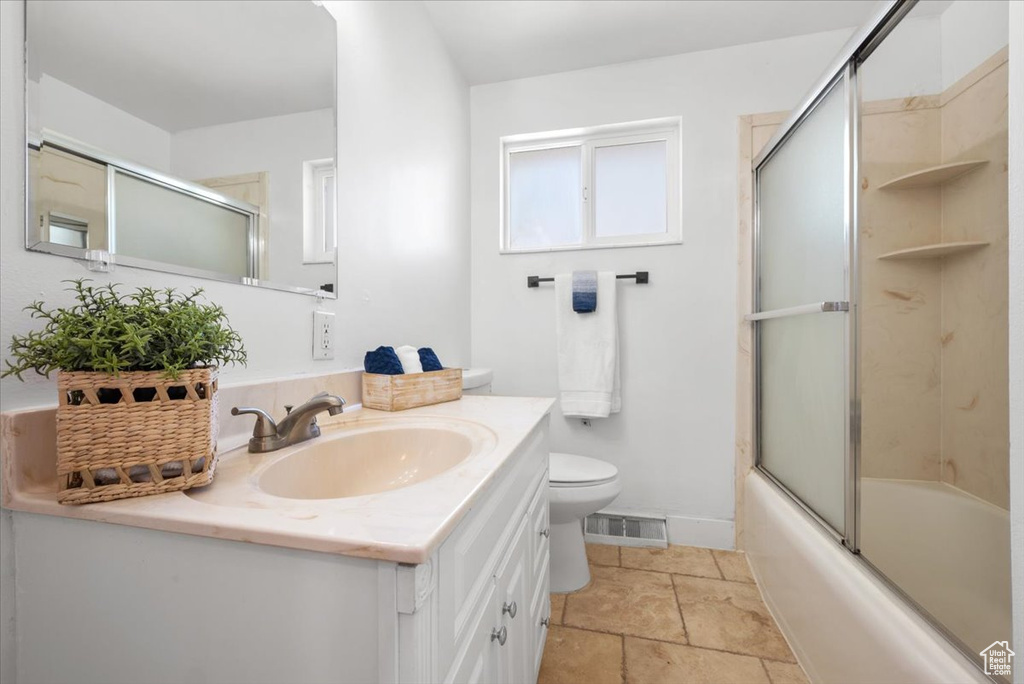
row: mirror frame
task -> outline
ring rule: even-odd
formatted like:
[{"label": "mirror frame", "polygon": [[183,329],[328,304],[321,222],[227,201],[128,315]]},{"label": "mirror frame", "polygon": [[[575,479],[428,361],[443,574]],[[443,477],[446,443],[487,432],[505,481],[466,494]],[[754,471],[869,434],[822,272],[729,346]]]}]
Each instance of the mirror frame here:
[{"label": "mirror frame", "polygon": [[[24,37],[23,52],[24,64],[23,100],[25,120],[25,156],[24,161],[25,183],[25,250],[86,261],[89,270],[110,271],[116,266],[121,266],[312,296],[322,299],[338,299],[340,263],[336,247],[334,292],[274,282],[255,277],[242,276],[150,260],[109,252],[105,260],[97,259],[93,250],[39,240],[32,203],[32,181],[28,149],[40,149],[44,143],[54,147],[107,165],[108,174],[107,197],[108,215],[107,226],[109,245],[116,246],[112,177],[119,171],[126,174],[249,216],[247,262],[258,267],[257,244],[259,238],[253,205],[223,195],[203,186],[146,167],[51,131],[42,130],[42,139],[34,139],[29,128],[28,61],[29,47],[28,0],[22,0],[24,7]],[[338,94],[337,39],[335,45],[334,92],[334,159],[337,166],[338,152]],[[335,16],[325,9],[328,17],[336,24]],[[337,203],[335,203],[335,223],[337,227]]]}]

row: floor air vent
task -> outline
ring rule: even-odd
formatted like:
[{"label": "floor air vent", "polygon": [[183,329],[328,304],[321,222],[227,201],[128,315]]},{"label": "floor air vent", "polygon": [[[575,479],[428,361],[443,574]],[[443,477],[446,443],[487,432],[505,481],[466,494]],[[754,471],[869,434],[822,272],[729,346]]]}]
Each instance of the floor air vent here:
[{"label": "floor air vent", "polygon": [[666,548],[668,546],[666,524],[664,519],[598,513],[585,517],[585,538],[586,542],[629,546]]}]

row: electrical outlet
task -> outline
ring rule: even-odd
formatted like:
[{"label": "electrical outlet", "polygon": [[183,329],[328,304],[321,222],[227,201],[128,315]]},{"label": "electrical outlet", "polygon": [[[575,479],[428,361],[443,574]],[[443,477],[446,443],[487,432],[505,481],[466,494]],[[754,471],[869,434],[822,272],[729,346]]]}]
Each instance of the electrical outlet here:
[{"label": "electrical outlet", "polygon": [[313,335],[312,356],[313,360],[329,360],[334,358],[334,324],[335,314],[316,310],[313,315]]}]

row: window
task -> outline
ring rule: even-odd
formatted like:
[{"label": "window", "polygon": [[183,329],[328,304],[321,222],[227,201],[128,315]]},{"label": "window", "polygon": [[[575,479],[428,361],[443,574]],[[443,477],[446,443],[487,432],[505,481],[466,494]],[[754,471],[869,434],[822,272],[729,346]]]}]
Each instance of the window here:
[{"label": "window", "polygon": [[501,252],[523,252],[679,243],[681,238],[680,201],[680,119],[674,118],[502,138]]},{"label": "window", "polygon": [[337,244],[335,163],[333,159],[323,159],[303,162],[304,223],[303,244],[303,263],[334,263]]}]

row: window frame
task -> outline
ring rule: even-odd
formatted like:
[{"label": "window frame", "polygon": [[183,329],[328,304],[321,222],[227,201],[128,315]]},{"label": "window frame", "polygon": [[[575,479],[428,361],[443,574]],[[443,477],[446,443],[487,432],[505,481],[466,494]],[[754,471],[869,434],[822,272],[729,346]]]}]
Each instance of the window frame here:
[{"label": "window frame", "polygon": [[[681,116],[639,121],[539,133],[504,136],[499,139],[500,163],[499,203],[500,207],[499,254],[532,253],[682,244],[681,129]],[[559,148],[580,147],[580,176],[582,184],[580,197],[581,241],[573,244],[544,247],[516,248],[511,245],[510,216],[510,156],[515,153]],[[598,237],[596,233],[596,219],[593,190],[596,178],[595,152],[596,148],[661,141],[666,143],[666,232]]]},{"label": "window frame", "polygon": [[[303,161],[303,265],[335,263],[337,256],[337,205],[336,164],[333,158]],[[334,211],[328,215],[324,205],[323,190],[327,183],[334,185]],[[327,237],[329,229],[334,231],[334,247],[327,250]]]}]

